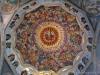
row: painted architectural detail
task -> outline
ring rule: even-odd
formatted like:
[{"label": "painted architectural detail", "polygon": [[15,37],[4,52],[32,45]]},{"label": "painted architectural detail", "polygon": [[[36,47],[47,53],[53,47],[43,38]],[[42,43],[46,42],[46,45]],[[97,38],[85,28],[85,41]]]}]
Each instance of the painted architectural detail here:
[{"label": "painted architectural detail", "polygon": [[31,2],[26,5],[19,8],[14,15],[8,25],[5,31],[5,50],[6,56],[8,60],[7,61],[12,65],[10,66],[15,68],[13,70],[20,75],[64,75],[65,72],[68,75],[76,75],[80,74],[85,71],[87,66],[91,63],[92,55],[93,32],[92,28],[84,12],[68,2],[60,2],[56,1],[54,2],[45,2],[41,3],[35,2]]}]

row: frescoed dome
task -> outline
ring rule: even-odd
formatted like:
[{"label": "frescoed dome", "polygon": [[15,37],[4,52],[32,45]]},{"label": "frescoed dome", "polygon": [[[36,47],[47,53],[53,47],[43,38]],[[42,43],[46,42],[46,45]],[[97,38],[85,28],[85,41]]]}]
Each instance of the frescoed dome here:
[{"label": "frescoed dome", "polygon": [[[65,75],[63,74],[64,72],[62,71],[68,71],[66,72],[68,75],[72,74],[81,73],[85,68],[87,64],[91,59],[92,45],[93,35],[90,27],[88,21],[84,15],[84,13],[70,3],[56,2],[55,3],[49,2],[39,3],[39,4],[35,2],[30,3],[26,6],[21,7],[20,10],[17,11],[12,18],[5,31],[6,43],[6,53],[8,58],[12,64],[15,68],[17,73],[20,75],[27,75],[32,74],[32,75],[36,74],[43,75],[52,75],[53,72],[53,75]],[[82,61],[82,58],[84,57],[86,61],[84,65],[77,61]],[[71,72],[71,73],[68,72],[72,71]]]}]

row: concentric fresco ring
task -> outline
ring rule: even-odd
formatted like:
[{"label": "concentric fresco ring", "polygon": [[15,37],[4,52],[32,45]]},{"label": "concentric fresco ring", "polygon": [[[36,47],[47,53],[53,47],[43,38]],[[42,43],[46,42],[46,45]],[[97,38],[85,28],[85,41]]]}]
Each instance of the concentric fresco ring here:
[{"label": "concentric fresco ring", "polygon": [[63,29],[58,23],[54,22],[43,22],[45,23],[41,23],[43,24],[41,25],[36,29],[36,33],[35,38],[36,38],[36,42],[39,46],[41,49],[49,51],[48,50],[50,51],[51,49],[51,51],[56,50],[58,50],[63,43],[64,39],[64,30]]},{"label": "concentric fresco ring", "polygon": [[[5,45],[5,51],[7,56],[7,60],[9,60],[9,61],[16,70],[13,71],[15,71],[20,75],[28,75],[32,74],[37,75],[35,74],[44,75],[60,75],[58,74],[64,75],[62,71],[66,71],[66,74],[74,74],[79,73],[79,74],[87,68],[85,67],[89,65],[91,61],[92,51],[92,44],[93,36],[91,27],[88,20],[87,19],[83,12],[81,11],[76,7],[72,5],[68,2],[69,3],[56,2],[52,3],[52,2],[45,3],[45,2],[41,4],[40,2],[39,4],[36,2],[31,2],[33,3],[28,3],[28,5],[20,8],[19,9],[14,15],[8,25],[5,31],[6,42]],[[81,61],[83,62],[85,66],[84,67],[82,63],[78,62]],[[68,7],[68,5],[70,6],[72,7]]]}]

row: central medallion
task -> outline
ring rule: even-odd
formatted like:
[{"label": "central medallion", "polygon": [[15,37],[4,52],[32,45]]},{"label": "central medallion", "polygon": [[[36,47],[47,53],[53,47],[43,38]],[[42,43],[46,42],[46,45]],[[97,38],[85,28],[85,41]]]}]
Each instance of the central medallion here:
[{"label": "central medallion", "polygon": [[35,35],[36,39],[36,42],[40,48],[42,48],[44,50],[49,51],[47,50],[51,51],[58,50],[61,46],[63,42],[64,38],[64,31],[62,27],[57,23],[55,22],[43,22],[41,25],[40,24],[36,30],[36,37]]},{"label": "central medallion", "polygon": [[55,28],[51,27],[46,27],[48,28],[44,28],[44,29],[40,34],[41,41],[46,45],[49,46],[55,44],[57,42],[58,38],[59,37],[58,32]]}]

